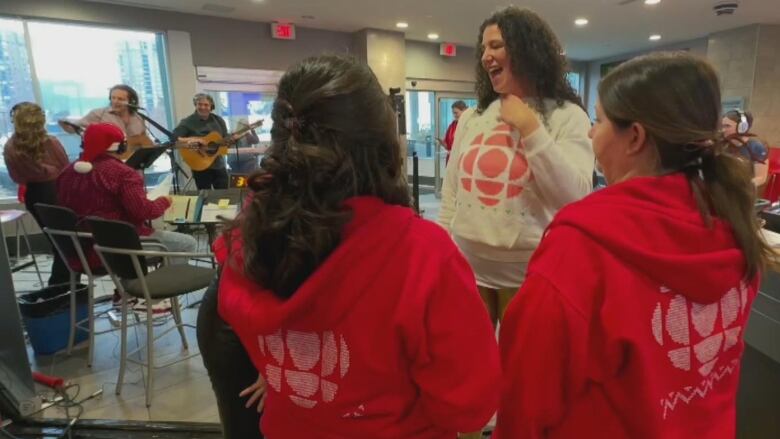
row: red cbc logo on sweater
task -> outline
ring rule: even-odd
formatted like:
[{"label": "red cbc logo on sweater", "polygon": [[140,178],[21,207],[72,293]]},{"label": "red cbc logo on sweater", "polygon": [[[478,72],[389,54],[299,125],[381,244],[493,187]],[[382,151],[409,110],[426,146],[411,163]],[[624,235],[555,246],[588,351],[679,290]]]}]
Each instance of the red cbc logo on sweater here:
[{"label": "red cbc logo on sweater", "polygon": [[333,331],[326,331],[321,333],[286,330],[280,330],[273,334],[257,336],[261,354],[270,358],[265,367],[268,385],[277,392],[286,394],[293,403],[299,407],[311,409],[321,402],[328,403],[334,400],[339,388],[339,382],[347,374],[350,364],[350,355],[348,346],[343,336],[337,336]]},{"label": "red cbc logo on sweater", "polygon": [[[671,392],[660,401],[664,418],[681,403],[688,404],[696,398],[704,399],[718,382],[733,373],[738,363],[738,357],[727,360],[720,360],[725,356],[729,358],[734,357],[725,354],[739,343],[744,317],[748,303],[748,287],[743,282],[737,287],[732,288],[717,302],[705,305],[689,301],[684,295],[675,294],[665,307],[662,302],[656,305],[651,320],[652,333],[655,340],[659,345],[667,349],[667,357],[673,367],[688,372],[694,370],[704,378],[698,383],[693,383],[679,390]],[[660,293],[669,294],[669,289],[661,286]]]},{"label": "red cbc logo on sweater", "polygon": [[459,166],[461,172],[460,185],[468,192],[477,191],[478,198],[483,205],[491,207],[499,204],[502,200],[516,197],[521,194],[525,186],[532,178],[524,152],[524,144],[518,133],[507,124],[501,122],[489,134],[481,133],[473,139],[468,148],[461,156]]}]

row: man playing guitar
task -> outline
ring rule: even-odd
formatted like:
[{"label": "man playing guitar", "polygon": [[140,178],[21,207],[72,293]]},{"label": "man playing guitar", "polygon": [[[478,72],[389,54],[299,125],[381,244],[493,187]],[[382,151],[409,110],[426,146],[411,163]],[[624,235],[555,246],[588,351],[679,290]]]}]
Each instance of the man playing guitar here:
[{"label": "man playing guitar", "polygon": [[[181,143],[189,143],[193,144],[202,143],[200,138],[212,132],[218,132],[224,139],[228,134],[227,127],[224,119],[212,112],[215,107],[212,96],[202,93],[194,95],[193,102],[196,109],[194,113],[183,119],[173,131],[174,137]],[[200,171],[193,170],[193,175],[198,189],[228,189],[228,176],[224,157],[218,155],[207,169]]]},{"label": "man playing guitar", "polygon": [[85,116],[75,121],[61,120],[57,122],[65,132],[81,134],[77,127],[85,128],[90,125],[98,123],[109,123],[118,127],[124,132],[127,138],[128,150],[122,157],[123,160],[128,158],[138,147],[147,147],[153,144],[152,140],[146,134],[146,125],[144,121],[137,113],[139,106],[139,100],[137,92],[130,86],[123,84],[119,84],[112,87],[109,93],[110,103],[108,107],[94,109]]}]

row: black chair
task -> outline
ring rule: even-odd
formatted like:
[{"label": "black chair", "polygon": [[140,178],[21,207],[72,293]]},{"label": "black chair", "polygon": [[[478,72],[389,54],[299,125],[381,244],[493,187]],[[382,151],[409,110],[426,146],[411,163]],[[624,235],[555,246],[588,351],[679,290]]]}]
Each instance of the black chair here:
[{"label": "black chair", "polygon": [[[94,279],[108,274],[92,250],[93,241],[91,234],[79,230],[78,225],[79,221],[78,217],[73,210],[59,206],[39,203],[34,206],[43,225],[43,230],[49,237],[70,273],[70,330],[67,351],[69,356],[72,351],[77,330],[87,331],[89,335],[88,356],[87,365],[91,367],[94,355],[95,320],[94,307]],[[75,290],[82,274],[87,276],[88,296],[88,314],[85,327],[85,320],[76,321],[76,301]],[[100,335],[111,330],[98,332]]]},{"label": "black chair", "polygon": [[[154,368],[161,368],[192,357],[192,355],[158,366],[154,365],[154,341],[174,329],[178,329],[185,351],[188,347],[184,326],[195,327],[183,323],[178,300],[178,296],[206,288],[210,283],[216,273],[213,261],[213,255],[208,253],[170,252],[160,243],[158,251],[144,249],[134,226],[125,222],[88,217],[87,221],[92,231],[96,243],[94,247],[122,297],[121,312],[121,347],[119,377],[117,382],[116,393],[121,394],[127,360],[147,368],[146,393],[146,405],[151,406]],[[147,359],[146,363],[128,358],[128,356],[140,351],[143,347],[127,353],[127,302],[128,296],[144,299],[147,310]],[[172,307],[171,312],[176,325],[154,337],[152,300],[170,299]],[[212,268],[199,267],[187,264],[170,264],[170,258],[212,258]],[[148,257],[163,257],[163,266],[153,271],[148,271],[147,262]]]}]

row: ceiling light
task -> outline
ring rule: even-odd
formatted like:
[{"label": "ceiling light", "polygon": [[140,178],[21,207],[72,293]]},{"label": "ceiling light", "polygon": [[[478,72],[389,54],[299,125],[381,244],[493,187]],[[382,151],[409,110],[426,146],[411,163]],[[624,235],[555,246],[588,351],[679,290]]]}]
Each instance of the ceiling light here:
[{"label": "ceiling light", "polygon": [[661,39],[662,38],[661,35],[658,34],[654,34],[649,37],[650,42],[651,41],[657,41]]},{"label": "ceiling light", "polygon": [[409,24],[406,22],[397,22],[396,25],[397,28],[401,28],[403,29],[408,28]]},{"label": "ceiling light", "polygon": [[644,4],[647,5],[656,5],[660,3],[662,1],[660,0],[644,0]]},{"label": "ceiling light", "polygon": [[577,18],[574,22],[576,26],[582,27],[585,26],[589,23],[588,19],[584,18]]},{"label": "ceiling light", "polygon": [[434,40],[439,39],[439,35],[436,33],[429,33],[427,36],[428,39]]}]

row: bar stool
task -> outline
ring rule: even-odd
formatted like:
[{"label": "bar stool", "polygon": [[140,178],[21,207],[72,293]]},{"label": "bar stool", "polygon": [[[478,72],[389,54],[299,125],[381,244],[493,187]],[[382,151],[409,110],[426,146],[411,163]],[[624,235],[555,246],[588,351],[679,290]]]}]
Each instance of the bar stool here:
[{"label": "bar stool", "polygon": [[[19,232],[20,228],[29,253],[32,259],[31,263],[34,267],[41,286],[45,286],[44,285],[37,261],[31,247],[27,231],[24,222],[24,217],[29,213],[24,210],[11,209],[9,210],[0,210],[0,224],[15,222],[16,254],[17,262],[19,258],[21,250],[21,242],[19,238]],[[12,267],[12,272],[18,271],[30,265],[30,263],[26,263]]]}]

